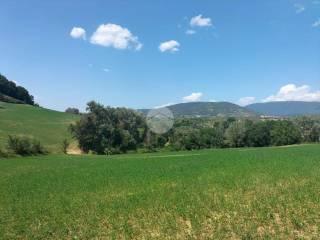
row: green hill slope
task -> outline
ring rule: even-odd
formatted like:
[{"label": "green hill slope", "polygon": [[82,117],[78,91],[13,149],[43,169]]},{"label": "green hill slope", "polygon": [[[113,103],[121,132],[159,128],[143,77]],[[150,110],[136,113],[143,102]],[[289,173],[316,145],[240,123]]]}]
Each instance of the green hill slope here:
[{"label": "green hill slope", "polygon": [[16,104],[0,102],[0,146],[4,146],[6,143],[8,135],[22,135],[36,138],[51,152],[60,152],[60,145],[64,138],[71,139],[68,127],[71,123],[79,119],[79,116],[55,111],[23,104]]},{"label": "green hill slope", "polygon": [[[191,102],[189,103],[182,103],[169,106],[168,107],[173,113],[175,117],[214,117],[218,116],[225,117],[253,117],[257,114],[250,110],[232,103],[226,102]],[[142,109],[138,110],[144,113],[148,113],[148,109]]]}]

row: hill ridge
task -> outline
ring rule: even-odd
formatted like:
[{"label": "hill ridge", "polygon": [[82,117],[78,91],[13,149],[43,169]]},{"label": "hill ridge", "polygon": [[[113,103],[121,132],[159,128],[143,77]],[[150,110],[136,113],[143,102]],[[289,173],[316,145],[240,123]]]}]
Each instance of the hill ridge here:
[{"label": "hill ridge", "polygon": [[[200,101],[198,102],[179,103],[167,106],[173,113],[174,117],[220,117],[218,116],[225,117],[252,117],[256,116],[256,113],[250,110],[240,106],[236,104],[225,101],[217,102],[210,102]],[[137,110],[146,114],[151,109],[139,109]]]}]

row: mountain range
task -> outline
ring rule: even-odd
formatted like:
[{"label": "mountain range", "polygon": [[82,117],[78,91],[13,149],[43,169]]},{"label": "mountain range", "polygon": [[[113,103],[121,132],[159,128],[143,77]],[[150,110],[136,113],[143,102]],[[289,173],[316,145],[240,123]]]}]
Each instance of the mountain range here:
[{"label": "mountain range", "polygon": [[[256,113],[248,109],[229,102],[191,102],[187,103],[181,103],[167,106],[172,112],[175,117],[254,117],[258,115]],[[150,109],[140,109],[140,111],[146,114]]]},{"label": "mountain range", "polygon": [[257,103],[249,105],[246,108],[257,113],[261,115],[278,116],[290,116],[311,115],[320,115],[320,102],[312,102],[292,101],[285,101],[281,102],[275,102]]},{"label": "mountain range", "polygon": [[[291,116],[312,115],[320,115],[320,102],[313,102],[291,101],[286,101],[282,102],[277,102],[257,103],[253,104],[243,107],[237,105],[229,102],[193,102],[176,104],[167,106],[172,112],[175,117],[243,117],[255,117],[263,115],[270,116],[276,116],[287,117]],[[138,110],[146,114],[151,109],[140,109]]]}]

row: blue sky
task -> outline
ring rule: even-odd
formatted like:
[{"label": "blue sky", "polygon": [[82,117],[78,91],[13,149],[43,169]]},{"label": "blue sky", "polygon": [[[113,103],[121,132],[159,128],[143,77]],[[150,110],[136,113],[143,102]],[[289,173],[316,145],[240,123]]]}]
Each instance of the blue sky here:
[{"label": "blue sky", "polygon": [[171,1],[167,0],[68,1],[2,0],[0,4],[0,26],[1,30],[0,45],[0,72],[28,89],[42,106],[59,110],[72,106],[83,110],[88,101],[95,100],[106,105],[139,108],[148,108],[165,104],[192,101],[230,101],[244,105],[251,102],[293,100],[320,101],[320,0],[277,0],[259,1],[223,0],[219,1],[205,0]]}]

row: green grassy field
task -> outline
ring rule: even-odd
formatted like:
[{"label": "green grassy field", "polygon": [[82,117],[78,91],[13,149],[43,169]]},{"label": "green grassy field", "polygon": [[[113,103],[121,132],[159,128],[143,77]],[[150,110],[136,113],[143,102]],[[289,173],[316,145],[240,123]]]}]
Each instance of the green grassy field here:
[{"label": "green grassy field", "polygon": [[291,147],[247,149],[206,150],[189,152],[150,154],[139,154],[112,156],[52,156],[6,159],[0,159],[0,239],[320,239],[320,145],[304,145]]},{"label": "green grassy field", "polygon": [[60,146],[64,138],[65,139],[71,139],[68,129],[69,125],[79,119],[79,116],[31,106],[29,105],[15,104],[0,102],[0,147],[5,145],[9,134],[14,135],[21,135],[21,133],[26,136],[37,138],[50,152],[60,152]]}]

